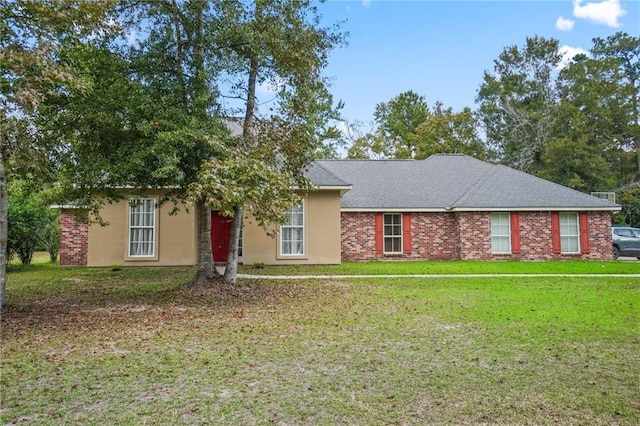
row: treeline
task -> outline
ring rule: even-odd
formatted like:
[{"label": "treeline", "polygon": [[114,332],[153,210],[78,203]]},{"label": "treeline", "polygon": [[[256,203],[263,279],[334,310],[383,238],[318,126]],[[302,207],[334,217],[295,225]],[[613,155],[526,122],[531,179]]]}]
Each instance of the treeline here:
[{"label": "treeline", "polygon": [[595,38],[588,55],[580,54],[565,62],[557,40],[538,37],[527,38],[523,46],[507,46],[494,61],[494,69],[485,71],[476,99],[476,109],[466,108],[457,112],[439,102],[430,108],[424,96],[408,91],[377,105],[371,129],[365,129],[361,123],[350,126],[348,158],[425,158],[435,153],[462,153],[509,166],[584,192],[615,191],[624,211],[614,219],[618,222],[640,227],[640,112],[638,103],[640,94],[640,38],[620,32],[605,39]]}]

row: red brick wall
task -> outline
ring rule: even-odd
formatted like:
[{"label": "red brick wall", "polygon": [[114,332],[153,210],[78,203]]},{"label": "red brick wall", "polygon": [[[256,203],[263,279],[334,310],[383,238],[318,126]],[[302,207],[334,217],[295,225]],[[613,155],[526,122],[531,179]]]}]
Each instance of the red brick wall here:
[{"label": "red brick wall", "polygon": [[414,259],[437,260],[450,260],[459,259],[459,238],[458,225],[454,213],[437,212],[439,213],[421,213],[410,213],[412,216],[412,252],[410,257]]},{"label": "red brick wall", "polygon": [[88,239],[88,226],[87,213],[82,211],[66,209],[63,209],[61,213],[60,259],[60,266],[82,266],[87,265]]},{"label": "red brick wall", "polygon": [[342,254],[342,260],[351,261],[406,259],[445,260],[459,259],[457,239],[457,224],[453,213],[403,213],[411,215],[412,243],[411,253],[388,255],[375,253],[375,213],[343,212],[341,216],[342,240],[341,246]]},{"label": "red brick wall", "polygon": [[399,255],[375,254],[375,213],[359,213],[343,212],[341,216],[342,230],[342,259],[346,261],[385,260],[397,259],[446,260],[464,259],[469,260],[502,260],[514,259],[530,261],[572,259],[593,259],[604,260],[611,259],[611,214],[607,212],[588,212],[590,253],[565,255],[552,253],[551,228],[551,212],[519,212],[520,222],[520,254],[491,254],[491,212],[427,213],[411,213],[412,235],[412,252]]},{"label": "red brick wall", "polygon": [[491,216],[490,212],[463,212],[457,213],[457,217],[460,240],[460,259],[469,260],[492,260],[491,249]]},{"label": "red brick wall", "polygon": [[589,232],[590,253],[582,256],[586,259],[603,260],[608,260],[612,259],[612,235],[611,231],[612,221],[612,215],[608,212],[589,212],[589,217],[588,217],[590,233]]},{"label": "red brick wall", "polygon": [[551,212],[519,212],[520,217],[521,249],[521,254],[518,258],[524,260],[549,260],[562,258],[562,255],[552,253]]},{"label": "red brick wall", "polygon": [[343,212],[341,215],[341,244],[342,260],[354,261],[375,260],[380,256],[375,254],[375,213],[371,212],[359,213],[347,213]]}]

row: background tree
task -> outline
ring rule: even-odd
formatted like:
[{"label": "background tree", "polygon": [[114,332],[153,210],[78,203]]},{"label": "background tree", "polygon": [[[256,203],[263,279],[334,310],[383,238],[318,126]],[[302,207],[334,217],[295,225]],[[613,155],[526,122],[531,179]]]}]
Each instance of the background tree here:
[{"label": "background tree", "polygon": [[636,227],[640,227],[640,184],[636,183],[635,184],[631,184],[621,188],[616,191],[616,199],[618,203],[622,204],[622,211],[618,214],[614,216],[614,223],[621,225]]},{"label": "background tree", "polygon": [[49,251],[52,262],[56,260],[59,242],[59,211],[50,208],[45,192],[41,191],[38,184],[32,180],[13,179],[9,185],[8,230],[8,248],[9,257],[18,256],[22,264],[30,264],[35,251],[43,249]]},{"label": "background tree", "polygon": [[374,158],[423,159],[437,153],[463,153],[479,158],[485,159],[485,149],[482,141],[477,132],[478,124],[476,118],[470,109],[466,108],[459,112],[454,112],[452,108],[445,108],[441,102],[437,102],[433,108],[429,108],[424,97],[408,90],[387,102],[378,104],[375,115],[375,124],[369,132],[364,133],[362,123],[349,127],[350,145],[348,152],[348,158]]},{"label": "background tree", "polygon": [[0,79],[0,133],[1,137],[0,158],[0,309],[4,303],[6,278],[8,194],[7,189],[7,176],[46,158],[46,150],[30,124],[37,111],[42,94],[61,83],[77,84],[73,67],[58,60],[57,52],[61,43],[68,43],[91,36],[95,37],[114,29],[106,18],[112,9],[113,1],[103,0],[90,2],[69,0],[58,1],[46,0],[0,0],[0,68],[2,72]]},{"label": "background tree", "polygon": [[555,109],[555,119],[547,142],[541,157],[541,164],[538,172],[539,176],[584,192],[603,190],[617,186],[617,160],[621,154],[618,138],[620,118],[624,116],[617,97],[618,88],[617,84],[604,83],[605,80],[617,80],[617,71],[606,61],[592,59],[584,55],[578,55],[558,74],[557,85],[559,99]]},{"label": "background tree", "polygon": [[451,107],[446,108],[439,102],[429,111],[425,121],[418,125],[414,133],[410,133],[407,137],[415,151],[414,158],[419,159],[424,159],[434,154],[441,153],[457,153],[469,155],[484,160],[486,156],[483,142],[478,134],[478,124],[470,108],[466,108],[456,114]]},{"label": "background tree", "polygon": [[387,158],[414,158],[416,149],[409,135],[414,134],[421,123],[425,122],[429,114],[427,102],[424,97],[412,91],[408,91],[399,94],[387,102],[379,103],[376,107],[374,114],[374,118],[379,127],[379,133],[382,137],[380,154],[383,154]]},{"label": "background tree", "polygon": [[537,37],[527,38],[524,46],[520,47],[514,45],[506,47],[494,62],[493,72],[485,71],[476,101],[479,105],[478,113],[485,130],[488,146],[495,151],[502,163],[519,170],[535,174],[539,168],[542,154],[554,123],[554,109],[557,99],[554,76],[554,71],[561,61],[557,39],[549,39]]},{"label": "background tree", "polygon": [[640,107],[639,103],[640,93],[640,36],[635,37],[623,32],[619,32],[605,39],[597,38],[593,39],[594,45],[591,51],[595,59],[611,66],[611,72],[603,75],[603,79],[599,81],[602,85],[613,84],[616,88],[617,96],[622,108],[626,111],[625,118],[620,120],[621,130],[619,137],[619,142],[623,148],[629,148],[635,150],[636,160],[636,179],[640,178]]}]

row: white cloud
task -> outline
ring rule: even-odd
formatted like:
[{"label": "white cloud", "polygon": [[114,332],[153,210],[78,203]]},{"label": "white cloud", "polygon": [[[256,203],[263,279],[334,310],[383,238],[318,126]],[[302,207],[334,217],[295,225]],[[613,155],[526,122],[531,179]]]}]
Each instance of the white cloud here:
[{"label": "white cloud", "polygon": [[345,121],[340,121],[336,124],[336,128],[345,136],[348,136],[350,133],[350,129],[348,123]]},{"label": "white cloud", "polygon": [[567,19],[561,16],[557,19],[556,24],[556,28],[559,30],[564,31],[568,31],[572,30],[575,22],[571,19]]},{"label": "white cloud", "polygon": [[562,56],[561,60],[557,67],[559,69],[564,68],[569,65],[571,61],[575,56],[579,54],[583,54],[588,55],[588,51],[582,48],[578,47],[574,47],[566,45],[564,45],[559,48],[559,52]]},{"label": "white cloud", "polygon": [[605,25],[616,28],[620,26],[618,19],[627,13],[621,6],[619,0],[607,0],[597,3],[587,3],[582,6],[583,0],[573,0],[573,13],[574,17],[587,19],[595,23]]},{"label": "white cloud", "polygon": [[363,0],[362,2],[362,6],[365,7],[369,7],[371,3],[371,0]]}]

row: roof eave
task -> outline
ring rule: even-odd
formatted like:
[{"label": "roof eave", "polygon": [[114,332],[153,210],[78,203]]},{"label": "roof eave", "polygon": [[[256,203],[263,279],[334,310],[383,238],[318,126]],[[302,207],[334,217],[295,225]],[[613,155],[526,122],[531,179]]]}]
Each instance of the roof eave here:
[{"label": "roof eave", "polygon": [[341,196],[352,189],[352,185],[340,186],[323,185],[314,186],[315,191],[316,190],[327,190],[340,191]]},{"label": "roof eave", "polygon": [[341,208],[341,212],[388,212],[392,213],[399,212],[474,212],[483,211],[492,212],[515,211],[564,211],[568,212],[577,211],[610,211],[612,212],[621,210],[621,206],[613,206],[611,207],[476,207],[454,208],[409,208],[386,208],[382,207],[368,208]]}]

